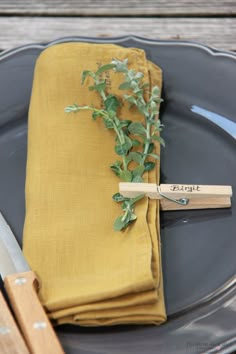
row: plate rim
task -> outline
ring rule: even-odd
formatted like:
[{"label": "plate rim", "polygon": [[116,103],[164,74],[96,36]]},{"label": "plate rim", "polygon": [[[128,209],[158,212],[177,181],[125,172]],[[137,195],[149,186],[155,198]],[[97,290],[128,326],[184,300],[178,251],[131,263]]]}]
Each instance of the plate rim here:
[{"label": "plate rim", "polygon": [[120,43],[129,40],[133,40],[137,42],[155,45],[159,45],[170,46],[172,45],[188,47],[194,47],[202,50],[208,53],[214,57],[219,57],[221,56],[230,58],[236,61],[236,52],[221,49],[201,43],[202,42],[183,40],[169,40],[149,38],[133,35],[127,35],[123,36],[100,37],[80,36],[72,36],[58,37],[57,39],[46,42],[34,42],[17,47],[9,49],[3,50],[0,54],[0,60],[4,59],[9,56],[13,55],[25,50],[32,49],[44,49],[53,45],[61,43],[70,41],[75,42],[79,40],[82,42],[88,41],[92,42],[93,41],[100,43],[106,42],[107,43]]}]

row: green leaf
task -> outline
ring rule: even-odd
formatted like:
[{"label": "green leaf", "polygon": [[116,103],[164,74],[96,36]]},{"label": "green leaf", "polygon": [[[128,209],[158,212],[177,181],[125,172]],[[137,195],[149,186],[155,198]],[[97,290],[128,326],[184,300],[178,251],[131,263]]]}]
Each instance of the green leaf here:
[{"label": "green leaf", "polygon": [[126,225],[127,227],[130,222],[130,219],[132,214],[132,210],[129,210],[126,214],[127,209],[126,208],[125,213],[124,218],[123,218]]},{"label": "green leaf", "polygon": [[134,96],[130,95],[124,95],[124,97],[123,95],[124,99],[132,105],[135,104],[133,105],[137,105],[137,101]]},{"label": "green leaf", "polygon": [[142,104],[138,104],[137,106],[141,114],[142,114],[146,117],[150,116],[149,115],[148,110],[146,105]]},{"label": "green leaf", "polygon": [[136,167],[132,172],[133,178],[137,176],[142,176],[143,172],[145,171],[145,167],[142,165],[140,165]]},{"label": "green leaf", "polygon": [[119,87],[120,90],[127,90],[131,88],[130,84],[131,83],[126,81],[122,83]]},{"label": "green leaf", "polygon": [[101,112],[95,111],[93,111],[92,116],[93,120],[95,120],[99,117],[103,117],[102,116]]},{"label": "green leaf", "polygon": [[128,136],[123,137],[125,138],[125,144],[127,149],[127,153],[129,149],[130,150],[132,147],[133,146],[132,141]]},{"label": "green leaf", "polygon": [[155,164],[156,166],[155,162],[145,162],[144,165],[144,171],[150,171],[155,168]]},{"label": "green leaf", "polygon": [[139,175],[135,176],[132,180],[132,182],[141,183],[143,182],[143,178]]},{"label": "green leaf", "polygon": [[152,114],[158,114],[159,112],[158,106],[157,106],[156,102],[152,100],[150,103],[150,109]]},{"label": "green leaf", "polygon": [[113,164],[119,167],[123,166],[122,165],[122,162],[119,160],[118,160]]},{"label": "green leaf", "polygon": [[154,123],[155,131],[161,131],[163,126],[160,121],[159,118],[157,121],[156,119]]},{"label": "green leaf", "polygon": [[111,167],[110,165],[111,170],[115,173],[115,175],[119,177],[120,175],[121,170],[118,168],[112,165]]},{"label": "green leaf", "polygon": [[123,181],[127,182],[131,182],[132,180],[132,173],[130,171],[126,170],[124,171],[123,171],[120,173],[120,177]]},{"label": "green leaf", "polygon": [[129,199],[128,201],[126,197],[126,200],[124,200],[121,206],[121,207],[124,212],[127,208],[130,202]]},{"label": "green leaf", "polygon": [[128,156],[129,159],[134,161],[138,163],[139,165],[142,161],[142,155],[138,152],[130,152]]},{"label": "green leaf", "polygon": [[135,81],[137,80],[132,80],[130,83],[131,88],[134,90],[134,93],[136,89],[136,91],[139,90],[139,87],[137,82]]},{"label": "green leaf", "polygon": [[152,94],[153,98],[155,98],[159,97],[160,93],[160,90],[158,86],[154,86],[152,89]]},{"label": "green leaf", "polygon": [[129,219],[129,223],[137,219],[137,216],[135,214],[131,214]]},{"label": "green leaf", "polygon": [[95,86],[90,86],[88,87],[89,91],[94,91],[95,90]]},{"label": "green leaf", "polygon": [[141,143],[139,140],[133,139],[132,142],[133,147],[136,147],[140,145]]},{"label": "green leaf", "polygon": [[128,120],[121,120],[120,123],[120,128],[128,127],[129,125],[132,121]]},{"label": "green leaf", "polygon": [[152,139],[158,141],[164,148],[165,146],[165,142],[163,138],[158,135],[154,135],[153,134]]},{"label": "green leaf", "polygon": [[142,199],[145,195],[146,194],[141,194],[136,197],[131,199],[130,204],[130,206],[132,206],[138,201]]},{"label": "green leaf", "polygon": [[145,134],[146,130],[145,129],[141,122],[133,122],[129,125],[128,129],[131,134],[137,135],[141,135]]},{"label": "green leaf", "polygon": [[151,144],[151,138],[148,138],[144,137],[143,141],[144,139],[144,144]]},{"label": "green leaf", "polygon": [[84,84],[84,82],[87,76],[91,76],[94,77],[94,73],[92,71],[88,70],[84,70],[82,73],[81,79],[81,83]]},{"label": "green leaf", "polygon": [[140,89],[138,86],[135,90],[134,88],[134,92],[136,96],[142,97],[143,95],[143,89]]},{"label": "green leaf", "polygon": [[121,161],[116,161],[114,164],[110,165],[111,170],[115,173],[116,176],[119,176],[121,171],[122,171],[121,169],[121,165],[122,165]]},{"label": "green leaf", "polygon": [[126,73],[128,71],[127,67],[128,61],[128,59],[125,59],[122,61],[115,59],[113,59],[112,62],[113,65],[114,63],[115,67],[115,71],[118,72],[122,72]]},{"label": "green leaf", "polygon": [[148,154],[152,153],[152,152],[154,149],[154,143],[150,143],[148,149],[148,153],[147,151]]},{"label": "green leaf", "polygon": [[122,220],[123,216],[118,216],[120,217],[117,217],[114,223],[113,227],[115,231],[120,231],[127,225],[125,221]]},{"label": "green leaf", "polygon": [[125,201],[125,197],[120,194],[121,193],[117,193],[113,195],[112,198],[113,200],[117,202],[121,202]]},{"label": "green leaf", "polygon": [[160,143],[164,148],[165,146],[165,142],[163,138],[162,137],[158,137],[161,139],[159,139]]},{"label": "green leaf", "polygon": [[155,159],[159,160],[159,158],[160,158],[158,154],[152,153],[147,155],[150,156],[154,158]]},{"label": "green leaf", "polygon": [[112,120],[115,118],[116,114],[117,113],[111,110],[110,110],[108,111],[107,112],[107,113]]},{"label": "green leaf", "polygon": [[106,128],[109,129],[113,129],[114,127],[114,125],[112,119],[105,117],[103,117],[103,121]]},{"label": "green leaf", "polygon": [[112,95],[108,95],[105,101],[104,102],[105,107],[107,111],[111,111],[116,112],[118,108],[120,105],[120,103],[116,96]]},{"label": "green leaf", "polygon": [[115,146],[115,151],[118,155],[123,156],[127,155],[129,149],[127,148],[127,144],[119,144]]},{"label": "green leaf", "polygon": [[106,80],[103,80],[101,81],[97,84],[93,86],[95,88],[93,89],[100,93],[105,90],[106,86]]},{"label": "green leaf", "polygon": [[121,145],[116,145],[115,148],[114,147],[116,153],[121,156],[125,156],[127,153],[127,151],[124,146],[125,144]]},{"label": "green leaf", "polygon": [[135,78],[136,72],[134,69],[129,69],[129,75],[131,78]]},{"label": "green leaf", "polygon": [[145,75],[141,72],[137,72],[134,77],[136,79],[142,79],[144,76]]},{"label": "green leaf", "polygon": [[97,76],[98,76],[102,73],[109,70],[114,68],[115,66],[115,64],[109,63],[111,64],[106,64],[100,67],[95,74]]}]

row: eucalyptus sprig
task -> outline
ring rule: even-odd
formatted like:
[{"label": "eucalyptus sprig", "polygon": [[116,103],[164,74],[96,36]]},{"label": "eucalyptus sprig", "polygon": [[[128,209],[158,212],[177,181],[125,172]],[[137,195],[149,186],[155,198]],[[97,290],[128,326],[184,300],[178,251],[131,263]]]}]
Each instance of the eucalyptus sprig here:
[{"label": "eucalyptus sprig", "polygon": [[[143,82],[143,73],[128,68],[128,58],[123,61],[113,59],[111,63],[106,64],[102,66],[95,72],[88,70],[83,71],[81,80],[83,85],[87,77],[91,77],[93,81],[92,85],[88,87],[90,91],[95,91],[101,96],[103,103],[103,108],[98,108],[91,106],[81,106],[74,104],[66,107],[64,111],[68,113],[86,110],[91,110],[93,119],[101,118],[106,128],[114,130],[115,134],[115,152],[122,159],[117,161],[110,166],[111,170],[123,181],[128,182],[143,182],[143,174],[148,171],[152,170],[156,164],[155,160],[159,160],[159,155],[154,152],[155,145],[153,141],[159,141],[164,147],[164,142],[160,135],[163,125],[155,118],[159,112],[159,105],[161,101],[159,87],[155,86],[149,92],[149,84]],[[123,73],[124,77],[124,81],[120,84],[119,89],[124,91],[123,100],[128,102],[130,108],[135,107],[144,116],[144,122],[127,120],[119,116],[119,113],[122,103],[115,94],[107,94],[107,83],[104,76],[110,69],[117,73]],[[134,211],[136,203],[145,196],[141,195],[134,198],[127,198],[118,193],[112,197],[115,202],[121,203],[121,207],[123,214],[116,219],[114,225],[114,229],[119,231],[125,228],[137,218]],[[144,98],[148,95],[148,99]]]}]

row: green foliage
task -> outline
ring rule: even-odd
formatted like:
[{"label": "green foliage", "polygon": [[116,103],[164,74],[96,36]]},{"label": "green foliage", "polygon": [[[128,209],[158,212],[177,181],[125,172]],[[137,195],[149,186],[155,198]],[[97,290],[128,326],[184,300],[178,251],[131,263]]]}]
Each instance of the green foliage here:
[{"label": "green foliage", "polygon": [[108,95],[105,100],[104,102],[105,108],[109,113],[111,111],[116,112],[118,108],[121,104],[117,97],[113,95]]},{"label": "green foliage", "polygon": [[120,61],[116,59],[113,59],[111,63],[113,64],[116,72],[120,72],[127,73],[128,69],[127,67],[128,61],[128,59],[123,60],[125,61]]},{"label": "green foliage", "polygon": [[114,128],[114,124],[111,118],[106,116],[104,117],[103,118],[104,124],[107,129],[112,129]]},{"label": "green foliage", "polygon": [[88,70],[84,70],[86,71],[83,71],[81,79],[81,83],[84,84],[85,80],[87,77],[88,76],[95,77],[95,75],[92,71]]},{"label": "green foliage", "polygon": [[131,134],[136,135],[142,136],[143,135],[147,132],[146,131],[142,123],[140,122],[133,122],[129,125],[128,129]]},{"label": "green foliage", "polygon": [[149,162],[144,162],[144,171],[150,171],[155,168],[155,162],[153,162],[147,161]]},{"label": "green foliage", "polygon": [[[128,182],[135,182],[139,183],[143,182],[143,174],[155,168],[156,164],[154,161],[159,159],[159,155],[155,153],[155,147],[154,140],[164,146],[164,140],[160,136],[163,126],[155,117],[159,112],[159,105],[161,101],[159,88],[155,85],[149,93],[149,83],[143,82],[144,74],[128,68],[128,59],[121,61],[117,59],[113,59],[110,63],[100,66],[96,72],[88,70],[83,71],[80,83],[84,84],[87,77],[90,77],[90,83],[89,90],[97,92],[102,97],[104,108],[96,108],[92,106],[80,106],[77,104],[73,104],[65,108],[65,113],[77,112],[84,110],[91,110],[93,120],[100,118],[102,119],[106,128],[114,130],[115,136],[115,144],[114,148],[116,153],[121,159],[110,165],[112,172],[123,181]],[[144,118],[143,122],[124,119],[118,115],[119,109],[122,103],[115,94],[106,94],[107,84],[105,76],[110,69],[117,73],[123,73],[124,77],[124,81],[120,84],[119,89],[124,91],[123,98],[128,103],[130,107],[135,107],[142,114]],[[129,226],[137,217],[135,214],[135,204],[145,196],[141,195],[134,198],[126,198],[119,193],[115,193],[112,198],[116,202],[121,203],[122,215],[117,217],[114,223],[114,229],[120,231]],[[149,99],[145,101],[146,93],[149,94]]]},{"label": "green foliage", "polygon": [[114,164],[110,165],[111,170],[115,173],[115,175],[119,177],[121,172],[122,172],[122,167],[121,169],[122,163],[121,161],[116,161]]},{"label": "green foliage", "polygon": [[129,171],[129,170],[125,170],[120,173],[120,178],[125,182],[131,182],[132,180],[132,172]]},{"label": "green foliage", "polygon": [[144,172],[145,168],[145,166],[143,165],[139,165],[132,171],[133,177],[141,176],[139,177],[141,177]]},{"label": "green foliage", "polygon": [[112,198],[113,200],[117,202],[121,202],[125,201],[125,197],[120,194],[121,193],[117,193],[113,195]]},{"label": "green foliage", "polygon": [[141,183],[143,182],[143,178],[139,175],[137,175],[133,177],[132,182]]},{"label": "green foliage", "polygon": [[128,148],[127,144],[125,143],[121,144],[115,145],[115,149],[114,147],[116,153],[121,156],[123,156],[127,155],[129,149]]},{"label": "green foliage", "polygon": [[129,159],[134,161],[139,164],[142,163],[142,154],[139,152],[133,152],[133,151],[129,153],[128,158]]},{"label": "green foliage", "polygon": [[95,90],[99,93],[101,94],[101,92],[103,92],[105,90],[106,86],[106,80],[101,80],[103,81],[100,81],[94,85],[93,86],[89,86],[89,90],[91,91]]},{"label": "green foliage", "polygon": [[106,64],[102,66],[96,71],[95,75],[98,76],[103,73],[112,69],[115,67],[115,64]]}]

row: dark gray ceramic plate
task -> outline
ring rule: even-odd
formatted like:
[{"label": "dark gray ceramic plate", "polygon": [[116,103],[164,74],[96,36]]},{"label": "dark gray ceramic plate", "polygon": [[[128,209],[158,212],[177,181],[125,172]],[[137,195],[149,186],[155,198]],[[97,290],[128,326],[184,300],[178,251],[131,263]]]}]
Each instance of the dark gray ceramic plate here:
[{"label": "dark gray ceramic plate", "polygon": [[[50,44],[33,44],[0,54],[0,208],[21,243],[24,218],[24,191],[27,142],[27,114],[31,90],[35,60],[44,48],[59,42],[70,41],[112,42],[127,47],[133,46],[142,48],[146,51],[148,58],[162,67],[164,75],[163,103],[161,117],[165,126],[164,137],[167,147],[162,151],[161,166],[161,182],[170,183],[203,184],[229,184],[236,190],[236,57],[233,53],[221,52],[195,43],[156,41],[133,37],[112,38],[106,39],[73,37],[60,39]],[[236,208],[234,195],[231,209],[167,212],[161,214],[161,229],[164,281],[166,304],[169,317],[167,323],[159,327],[147,326],[122,326],[110,328],[87,329],[69,326],[58,328],[58,333],[65,349],[66,353],[120,354],[195,353],[231,353],[236,347]]]}]

